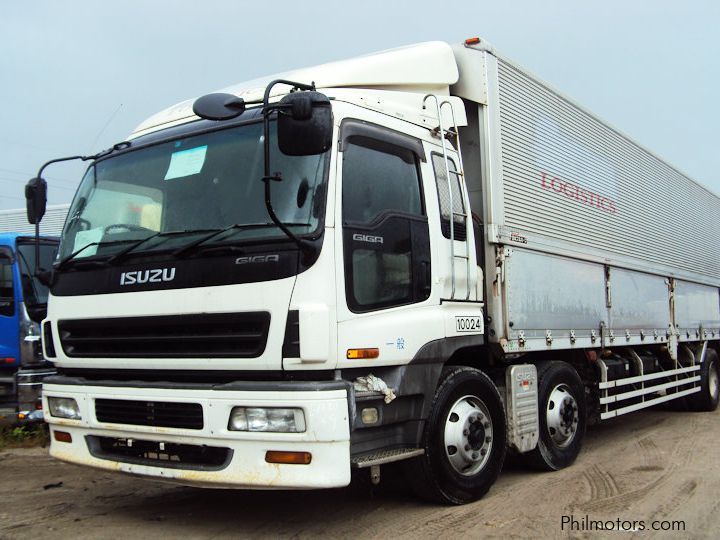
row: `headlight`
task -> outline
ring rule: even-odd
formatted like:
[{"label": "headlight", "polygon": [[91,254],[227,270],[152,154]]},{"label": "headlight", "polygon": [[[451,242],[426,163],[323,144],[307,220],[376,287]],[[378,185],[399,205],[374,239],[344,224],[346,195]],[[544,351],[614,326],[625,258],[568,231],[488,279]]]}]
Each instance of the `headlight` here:
[{"label": "headlight", "polygon": [[303,410],[298,408],[271,408],[249,407],[234,407],[230,414],[228,429],[232,431],[272,432],[300,433],[305,431],[305,422]]},{"label": "headlight", "polygon": [[78,405],[75,399],[71,398],[57,397],[48,397],[48,403],[50,415],[54,417],[80,420],[81,417]]}]

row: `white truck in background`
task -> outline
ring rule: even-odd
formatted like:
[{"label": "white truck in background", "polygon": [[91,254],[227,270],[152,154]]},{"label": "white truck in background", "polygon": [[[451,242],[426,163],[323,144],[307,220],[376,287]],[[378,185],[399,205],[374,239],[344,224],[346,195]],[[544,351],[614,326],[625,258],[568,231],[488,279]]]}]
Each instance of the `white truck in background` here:
[{"label": "white truck in background", "polygon": [[[142,123],[129,138],[101,155],[84,157],[92,161],[71,205],[57,262],[40,273],[50,286],[48,313],[43,323],[45,354],[59,370],[42,390],[54,457],[75,463],[200,486],[279,489],[347,486],[353,468],[369,469],[375,482],[383,464],[402,460],[419,495],[455,505],[481,498],[499,475],[507,448],[540,469],[555,470],[571,465],[580,451],[587,424],[680,398],[699,411],[717,408],[720,335],[720,198],[494,51],[479,38],[455,46],[431,42],[283,74],[283,78],[254,81],[173,106]],[[41,172],[26,189],[30,223],[42,218],[45,186]]]}]

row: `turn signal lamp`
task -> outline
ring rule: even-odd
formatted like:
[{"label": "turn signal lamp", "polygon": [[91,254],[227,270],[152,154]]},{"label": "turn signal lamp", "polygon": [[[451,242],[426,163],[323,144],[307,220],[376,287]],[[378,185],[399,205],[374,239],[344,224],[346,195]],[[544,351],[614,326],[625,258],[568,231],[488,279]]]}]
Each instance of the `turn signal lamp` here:
[{"label": "turn signal lamp", "polygon": [[479,37],[473,37],[465,40],[465,45],[468,46],[475,45],[477,44],[481,41]]},{"label": "turn signal lamp", "polygon": [[72,443],[72,437],[70,433],[61,431],[54,431],[53,434],[56,441],[68,443]]},{"label": "turn signal lamp", "polygon": [[347,359],[373,359],[379,357],[379,348],[365,348],[361,349],[347,349]]},{"label": "turn signal lamp", "polygon": [[269,463],[290,464],[296,464],[307,465],[311,463],[312,457],[311,453],[307,452],[274,451],[267,451],[265,457],[265,461]]}]

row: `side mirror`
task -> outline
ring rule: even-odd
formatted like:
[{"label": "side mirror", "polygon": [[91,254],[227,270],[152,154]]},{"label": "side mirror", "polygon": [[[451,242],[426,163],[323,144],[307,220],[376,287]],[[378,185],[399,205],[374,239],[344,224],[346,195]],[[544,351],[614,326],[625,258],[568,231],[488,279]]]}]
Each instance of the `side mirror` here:
[{"label": "side mirror", "polygon": [[232,94],[224,93],[212,93],[198,98],[193,104],[193,113],[204,119],[213,120],[227,120],[238,117],[244,112],[246,104],[243,99]]},{"label": "side mirror", "polygon": [[47,199],[47,183],[43,178],[37,177],[30,180],[25,187],[25,192],[27,215],[28,222],[34,225],[40,223],[46,211]]},{"label": "side mirror", "polygon": [[321,93],[313,91],[297,91],[284,96],[280,102],[278,118],[278,145],[283,154],[293,156],[317,155],[325,152],[331,147],[332,141],[333,126],[331,106],[328,97]]}]

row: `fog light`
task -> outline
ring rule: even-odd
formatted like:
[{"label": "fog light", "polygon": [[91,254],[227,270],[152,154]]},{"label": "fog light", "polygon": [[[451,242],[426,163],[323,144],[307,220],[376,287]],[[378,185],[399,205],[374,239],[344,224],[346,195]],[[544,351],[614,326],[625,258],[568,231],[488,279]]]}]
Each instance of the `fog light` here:
[{"label": "fog light", "polygon": [[305,432],[305,422],[303,410],[298,408],[271,408],[249,407],[234,407],[231,412],[228,425],[228,429],[232,431],[265,432],[275,432],[298,433]]},{"label": "fog light", "polygon": [[57,397],[48,397],[48,402],[50,415],[54,417],[80,420],[81,418],[78,405],[75,399],[71,398]]},{"label": "fog light", "polygon": [[372,424],[376,424],[379,419],[378,408],[364,408],[361,413],[361,417],[362,423],[367,425]]}]

